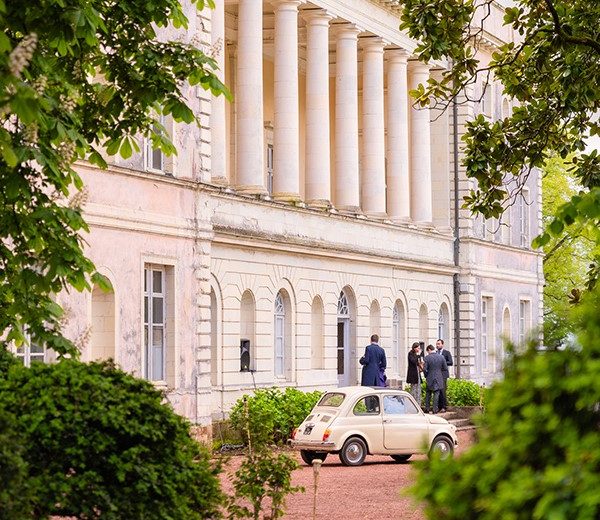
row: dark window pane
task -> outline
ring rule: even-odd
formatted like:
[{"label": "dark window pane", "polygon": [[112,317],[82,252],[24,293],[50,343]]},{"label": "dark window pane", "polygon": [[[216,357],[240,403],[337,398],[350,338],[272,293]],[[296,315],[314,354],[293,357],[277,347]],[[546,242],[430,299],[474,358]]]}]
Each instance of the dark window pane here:
[{"label": "dark window pane", "polygon": [[163,324],[163,297],[154,297],[152,300],[152,320],[154,324]]},{"label": "dark window pane", "polygon": [[154,293],[161,293],[163,292],[162,283],[162,271],[154,271],[152,272],[153,276],[153,286],[152,288]]}]

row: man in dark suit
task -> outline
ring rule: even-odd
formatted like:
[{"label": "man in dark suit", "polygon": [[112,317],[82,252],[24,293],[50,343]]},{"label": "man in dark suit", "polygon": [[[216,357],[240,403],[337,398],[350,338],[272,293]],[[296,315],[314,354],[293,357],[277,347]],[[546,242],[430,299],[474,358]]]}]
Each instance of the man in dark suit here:
[{"label": "man in dark suit", "polygon": [[425,412],[428,413],[430,409],[431,399],[433,394],[433,414],[437,413],[439,409],[439,396],[444,387],[443,371],[448,369],[444,357],[436,353],[433,345],[428,345],[424,365],[424,370],[427,386],[426,391]]},{"label": "man in dark suit", "polygon": [[[450,351],[444,348],[444,340],[439,338],[436,342],[437,353],[443,356],[446,361],[447,367],[454,366],[453,365],[453,359]],[[444,387],[440,395],[440,400],[439,407],[441,412],[445,412],[447,407],[447,381],[449,377],[449,372],[448,368],[446,368],[445,372],[443,372],[444,382]]]},{"label": "man in dark suit", "polygon": [[384,373],[387,365],[385,352],[383,348],[378,345],[379,337],[376,333],[371,336],[371,344],[366,347],[365,353],[359,360],[360,364],[363,365],[362,371],[361,384],[363,386],[385,386],[385,375]]}]

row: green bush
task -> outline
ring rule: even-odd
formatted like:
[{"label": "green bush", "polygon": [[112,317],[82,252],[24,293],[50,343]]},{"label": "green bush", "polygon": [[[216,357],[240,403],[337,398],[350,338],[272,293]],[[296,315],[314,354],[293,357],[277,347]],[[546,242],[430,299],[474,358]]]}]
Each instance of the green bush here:
[{"label": "green bush", "polygon": [[[449,406],[478,406],[483,405],[485,389],[476,383],[471,381],[451,378],[447,379],[447,401]],[[422,399],[422,403],[425,403],[426,389],[426,383],[424,380],[421,385]]]},{"label": "green bush", "polygon": [[[188,423],[164,403],[164,396],[149,383],[127,374],[108,363],[85,364],[74,360],[64,360],[52,365],[37,364],[28,369],[19,364],[4,364],[5,368],[0,374],[0,418],[6,415],[9,419],[0,425],[8,425],[10,431],[0,431],[3,465],[6,459],[4,440],[19,438],[22,463],[16,459],[11,464],[20,471],[8,499],[18,499],[16,492],[31,498],[28,514],[0,515],[11,520],[43,519],[53,515],[83,518],[181,520],[217,518],[222,501],[217,469],[211,464],[208,453],[191,438]],[[0,492],[3,509],[7,501],[6,492]],[[19,479],[24,470],[26,479]]]},{"label": "green bush", "polygon": [[477,384],[471,381],[451,378],[447,382],[447,398],[449,406],[477,406],[482,405],[484,389]]},{"label": "green bush", "polygon": [[[243,439],[247,441],[247,428],[250,428],[252,437],[256,437],[258,442],[262,441],[276,443],[283,443],[291,436],[293,429],[299,426],[309,413],[319,399],[322,393],[318,391],[308,393],[289,387],[284,390],[274,387],[266,389],[258,389],[252,396],[246,395],[238,400],[233,407],[230,414],[230,420],[233,428],[239,431]],[[244,402],[246,398],[249,416],[247,426],[244,420]]]},{"label": "green bush", "polygon": [[434,460],[420,462],[417,480],[412,492],[425,503],[428,517],[432,519],[459,520],[495,520],[500,519],[523,520],[549,519],[558,520],[594,520],[600,518],[600,386],[597,381],[600,370],[600,286],[595,293],[587,296],[573,322],[578,333],[578,345],[564,350],[539,351],[534,339],[523,352],[514,353],[505,363],[503,380],[492,385],[486,396],[486,413],[479,418],[481,425],[476,443],[459,457],[444,461]]}]

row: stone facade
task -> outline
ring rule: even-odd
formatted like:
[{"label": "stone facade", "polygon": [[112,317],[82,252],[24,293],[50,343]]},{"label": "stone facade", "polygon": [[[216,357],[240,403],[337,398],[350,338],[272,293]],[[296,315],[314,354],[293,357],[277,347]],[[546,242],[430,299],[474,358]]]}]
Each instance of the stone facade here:
[{"label": "stone facade", "polygon": [[[115,160],[107,172],[82,164],[79,168],[91,194],[85,212],[92,231],[87,238],[89,255],[113,283],[114,293],[68,294],[60,298],[72,311],[68,333],[75,337],[90,328],[91,338],[83,352],[84,360],[112,356],[125,370],[156,381],[179,412],[203,428],[222,415],[242,393],[264,386],[294,386],[308,390],[358,382],[359,358],[372,333],[378,333],[389,357],[388,377],[398,385],[405,378],[407,349],[414,340],[432,344],[441,335],[456,357],[455,375],[486,383],[498,376],[502,358],[501,333],[519,341],[541,321],[542,258],[528,246],[539,228],[540,179],[528,179],[527,200],[518,199],[500,225],[475,219],[454,204],[472,186],[459,165],[455,192],[454,139],[462,135],[465,122],[479,111],[494,119],[511,107],[492,82],[482,103],[460,103],[455,133],[452,111],[415,110],[408,98],[408,90],[442,69],[444,64],[419,65],[411,57],[416,44],[399,30],[399,8],[390,1],[351,0],[285,1],[217,1],[217,9],[196,14],[189,7],[190,28],[186,37],[215,52],[225,80],[234,93],[234,103],[212,98],[203,90],[189,89],[188,100],[200,116],[200,128],[167,124],[180,153],[172,159],[162,157],[139,140],[143,152],[127,161]],[[483,58],[497,44],[512,37],[499,24],[500,11],[494,10],[487,46],[479,50]],[[248,371],[240,360],[241,346],[248,349]]]}]

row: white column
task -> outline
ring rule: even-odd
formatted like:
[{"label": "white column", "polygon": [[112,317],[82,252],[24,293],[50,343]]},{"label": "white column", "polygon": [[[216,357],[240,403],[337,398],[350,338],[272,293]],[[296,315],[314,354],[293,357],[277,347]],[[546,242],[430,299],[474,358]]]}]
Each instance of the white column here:
[{"label": "white column", "polygon": [[359,190],[359,161],[358,138],[358,94],[357,39],[359,31],[356,27],[349,25],[341,28],[337,34],[336,53],[335,143],[335,205],[341,209],[353,211],[360,211]]},{"label": "white column", "polygon": [[[224,96],[212,96],[210,121],[211,135],[211,178],[213,182],[222,183],[227,183],[227,164],[226,160],[228,139],[226,137],[226,101]],[[225,83],[225,38],[224,25],[225,21],[224,8],[224,0],[216,0],[214,9],[211,12],[211,41],[215,54],[215,59],[219,69],[216,73],[220,80]]]},{"label": "white column", "polygon": [[274,115],[273,138],[273,197],[280,200],[295,201],[300,200],[299,191],[299,110],[298,87],[298,5],[301,3],[297,0],[273,0],[275,19],[274,44]]},{"label": "white column", "polygon": [[[410,134],[411,194],[411,219],[417,223],[432,224],[432,192],[431,171],[430,112],[429,108],[420,108],[413,105],[414,99],[411,98],[410,103],[411,130]],[[420,83],[426,85],[429,77],[429,66],[419,62],[411,62],[409,69],[409,90],[416,89]]]},{"label": "white column", "polygon": [[237,172],[236,183],[239,191],[250,193],[266,193],[265,184],[264,161],[263,82],[263,50],[262,19],[263,4],[261,0],[239,0],[238,7],[238,32],[236,105],[237,127],[236,160]]},{"label": "white column", "polygon": [[408,104],[407,63],[408,53],[400,48],[387,51],[388,60],[387,79],[387,206],[389,218],[395,221],[408,221],[410,217],[409,147],[408,114]]},{"label": "white column", "polygon": [[366,40],[363,49],[362,111],[362,155],[361,190],[362,194],[361,207],[366,214],[373,216],[386,216],[385,146],[384,103],[384,82],[383,41],[379,38],[371,38]]},{"label": "white column", "polygon": [[322,10],[311,10],[304,13],[307,26],[306,83],[306,154],[305,163],[306,177],[305,181],[306,191],[306,200],[310,205],[318,207],[331,207],[330,137],[329,54],[329,23],[332,17]]}]

